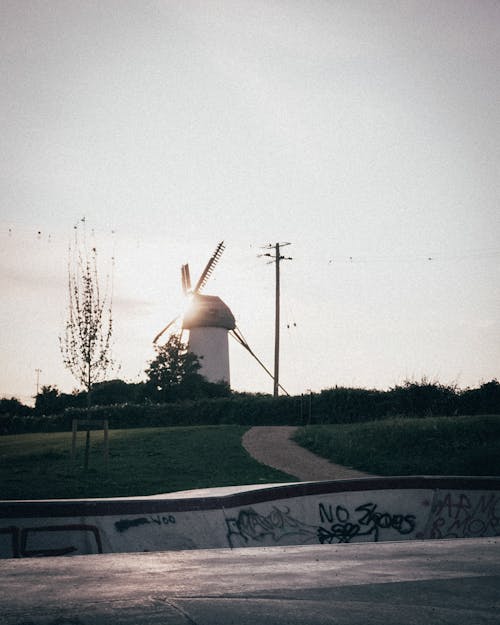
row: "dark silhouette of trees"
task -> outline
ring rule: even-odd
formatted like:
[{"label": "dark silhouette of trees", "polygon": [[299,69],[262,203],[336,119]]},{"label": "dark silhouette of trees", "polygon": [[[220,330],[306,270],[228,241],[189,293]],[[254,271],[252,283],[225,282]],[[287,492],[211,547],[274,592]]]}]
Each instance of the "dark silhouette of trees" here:
[{"label": "dark silhouette of trees", "polygon": [[95,405],[112,405],[123,404],[128,402],[141,403],[145,400],[145,385],[143,382],[135,383],[128,383],[119,379],[114,379],[101,382],[95,384],[92,393],[92,400]]},{"label": "dark silhouette of trees", "polygon": [[460,414],[500,414],[500,383],[495,378],[491,381],[484,383],[478,388],[470,389],[465,389],[460,396]]},{"label": "dark silhouette of trees", "polygon": [[28,414],[31,412],[31,408],[23,404],[15,397],[9,398],[0,398],[0,415],[7,415],[18,416]]},{"label": "dark silhouette of trees", "polygon": [[179,336],[172,334],[164,346],[156,347],[156,357],[150,363],[146,370],[147,380],[144,387],[145,397],[153,402],[168,402],[192,399],[226,397],[232,395],[229,385],[223,382],[217,383],[212,383],[206,380],[199,372],[201,367],[198,357],[187,349],[187,345],[182,342]]},{"label": "dark silhouette of trees", "polygon": [[48,385],[42,387],[35,399],[35,406],[34,410],[37,415],[53,415],[63,413],[67,408],[74,407],[82,408],[86,406],[86,392],[73,391],[73,393],[63,393],[55,386]]},{"label": "dark silhouette of trees", "polygon": [[156,348],[156,358],[150,362],[146,372],[148,379],[146,383],[148,396],[154,401],[174,401],[180,399],[194,398],[200,396],[204,381],[203,377],[198,373],[201,366],[196,355],[188,351],[186,346],[177,335],[171,335],[166,344]]},{"label": "dark silhouette of trees", "polygon": [[49,415],[56,414],[63,411],[61,399],[59,390],[57,388],[50,385],[45,385],[41,387],[41,391],[36,395],[35,402],[35,413],[40,414]]},{"label": "dark silhouette of trees", "polygon": [[392,412],[395,414],[402,414],[410,416],[415,416],[452,415],[457,411],[458,407],[459,392],[455,386],[442,385],[437,382],[431,381],[424,377],[420,382],[410,381],[405,381],[402,386],[397,385],[390,390]]}]

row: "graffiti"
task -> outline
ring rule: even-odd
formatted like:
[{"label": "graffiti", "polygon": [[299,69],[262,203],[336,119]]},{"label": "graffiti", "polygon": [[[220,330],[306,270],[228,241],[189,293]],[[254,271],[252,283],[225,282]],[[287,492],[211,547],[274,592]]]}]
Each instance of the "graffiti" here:
[{"label": "graffiti", "polygon": [[161,516],[159,515],[147,517],[142,517],[134,519],[123,519],[114,523],[115,527],[117,531],[121,533],[126,531],[131,528],[150,524],[165,525],[174,524],[176,523],[176,519],[174,515],[170,514],[166,516]]},{"label": "graffiti", "polygon": [[326,545],[331,544],[411,539],[459,539],[500,536],[500,490],[497,483],[481,481],[478,489],[469,488],[461,481],[446,482],[439,477],[439,488],[386,489],[349,492],[323,491],[311,494],[289,491],[273,500],[246,499],[246,507],[230,499],[204,509],[203,503],[188,507],[185,515],[183,506],[173,507],[170,500],[166,511],[156,506],[152,510],[142,504],[123,507],[107,506],[92,516],[85,515],[86,506],[72,517],[54,514],[51,519],[44,513],[38,521],[34,512],[23,517],[9,510],[1,520],[0,533],[0,558],[32,558],[38,556],[68,556],[86,553],[103,553],[103,545],[107,552],[192,549],[196,548],[277,546],[319,543]]},{"label": "graffiti", "polygon": [[228,531],[227,538],[231,548],[238,542],[238,546],[247,546],[251,543],[262,543],[266,540],[276,543],[288,541],[291,536],[299,537],[302,544],[319,540],[320,544],[348,543],[359,537],[371,537],[376,543],[379,539],[382,530],[392,530],[402,535],[411,534],[415,529],[416,521],[414,515],[393,514],[379,511],[376,503],[366,503],[357,507],[353,514],[344,506],[339,505],[335,506],[319,503],[320,522],[326,526],[311,526],[291,516],[289,508],[280,509],[275,506],[268,515],[259,514],[252,508],[240,510],[237,518],[227,518],[226,523]]},{"label": "graffiti", "polygon": [[33,540],[48,532],[52,535],[63,532],[73,532],[84,533],[88,532],[93,535],[95,542],[97,553],[102,553],[102,542],[100,536],[99,530],[96,526],[83,524],[72,524],[68,525],[61,525],[34,527],[21,528],[14,526],[0,528],[0,534],[6,534],[11,536],[11,555],[5,556],[14,558],[29,557],[52,556],[61,556],[73,554],[79,550],[73,545],[67,545],[56,548],[49,548],[27,549],[29,539]]},{"label": "graffiti", "polygon": [[441,498],[437,497],[433,507],[433,519],[431,528],[430,537],[438,539],[447,538],[462,538],[500,535],[500,494],[492,493],[479,495],[449,492]]},{"label": "graffiti", "polygon": [[126,519],[123,519],[114,523],[115,527],[117,531],[121,533],[131,528],[140,526],[145,524],[149,524],[151,522],[147,518],[143,517],[142,518],[138,518],[130,520]]},{"label": "graffiti", "polygon": [[358,506],[355,510],[354,518],[351,518],[351,514],[345,506],[337,505],[334,510],[332,505],[319,504],[320,523],[330,523],[328,527],[319,526],[317,530],[317,536],[320,543],[348,543],[358,537],[371,536],[376,543],[379,539],[381,530],[393,530],[402,535],[410,534],[414,531],[416,522],[415,515],[392,514],[388,512],[381,512],[377,510],[378,504],[368,503]]},{"label": "graffiti", "polygon": [[226,518],[227,531],[227,539],[231,547],[244,546],[253,541],[261,543],[267,538],[276,543],[292,536],[302,536],[302,543],[312,542],[315,538],[315,528],[304,523],[290,516],[290,509],[286,507],[283,509],[273,506],[272,511],[266,516],[259,514],[252,508],[240,510],[237,518]]},{"label": "graffiti", "polygon": [[165,516],[160,516],[158,515],[154,517],[152,515],[150,518],[151,523],[152,523],[160,525],[164,525],[175,524],[176,520],[175,516],[171,515]]}]

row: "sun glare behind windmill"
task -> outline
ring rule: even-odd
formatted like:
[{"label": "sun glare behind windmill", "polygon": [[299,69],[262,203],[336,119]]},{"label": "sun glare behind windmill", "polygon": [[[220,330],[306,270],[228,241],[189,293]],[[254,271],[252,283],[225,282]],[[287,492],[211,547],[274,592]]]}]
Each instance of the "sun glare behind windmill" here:
[{"label": "sun glare behind windmill", "polygon": [[156,343],[169,329],[174,332],[178,321],[181,320],[181,331],[189,330],[188,350],[198,356],[201,365],[200,372],[209,382],[222,382],[230,383],[228,332],[235,329],[235,319],[229,307],[217,296],[201,294],[224,250],[224,242],[220,242],[206,265],[194,288],[191,287],[191,278],[188,264],[182,265],[181,270],[181,285],[186,298],[186,309],[178,315],[171,321],[158,333],[153,342]]}]

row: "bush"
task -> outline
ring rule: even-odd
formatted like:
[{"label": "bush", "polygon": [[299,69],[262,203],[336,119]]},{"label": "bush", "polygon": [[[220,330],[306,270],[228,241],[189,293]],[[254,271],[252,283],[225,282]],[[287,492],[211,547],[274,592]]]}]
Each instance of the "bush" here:
[{"label": "bush", "polygon": [[350,423],[375,419],[383,417],[387,410],[385,394],[383,391],[338,387],[322,390],[318,396],[313,395],[311,399],[313,422],[320,423]]},{"label": "bush", "polygon": [[483,384],[477,389],[467,389],[461,392],[459,397],[458,404],[460,414],[496,414],[500,413],[500,383],[496,379]]},{"label": "bush", "polygon": [[424,378],[420,383],[406,381],[403,386],[397,386],[389,391],[391,411],[389,414],[396,415],[401,415],[413,417],[418,416],[418,417],[438,415],[452,415],[458,412],[458,395],[457,388],[430,382]]},{"label": "bush", "polygon": [[5,414],[0,416],[0,435],[29,433],[38,432],[47,432],[64,431],[71,428],[71,424],[67,428],[63,415],[44,416],[32,415],[21,415],[23,416]]}]

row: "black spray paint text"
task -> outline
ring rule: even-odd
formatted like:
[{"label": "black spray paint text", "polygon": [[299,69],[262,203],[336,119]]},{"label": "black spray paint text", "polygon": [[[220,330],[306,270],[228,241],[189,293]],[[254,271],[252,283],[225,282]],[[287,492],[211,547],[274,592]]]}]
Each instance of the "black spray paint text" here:
[{"label": "black spray paint text", "polygon": [[318,527],[318,538],[320,543],[331,543],[335,542],[344,543],[350,542],[357,537],[373,535],[374,542],[379,540],[380,530],[393,530],[402,535],[410,534],[415,530],[416,520],[415,516],[410,514],[397,514],[378,511],[378,504],[369,502],[355,508],[353,516],[345,506],[338,505],[334,508],[331,504],[319,504],[320,523],[330,523],[329,527]]}]

